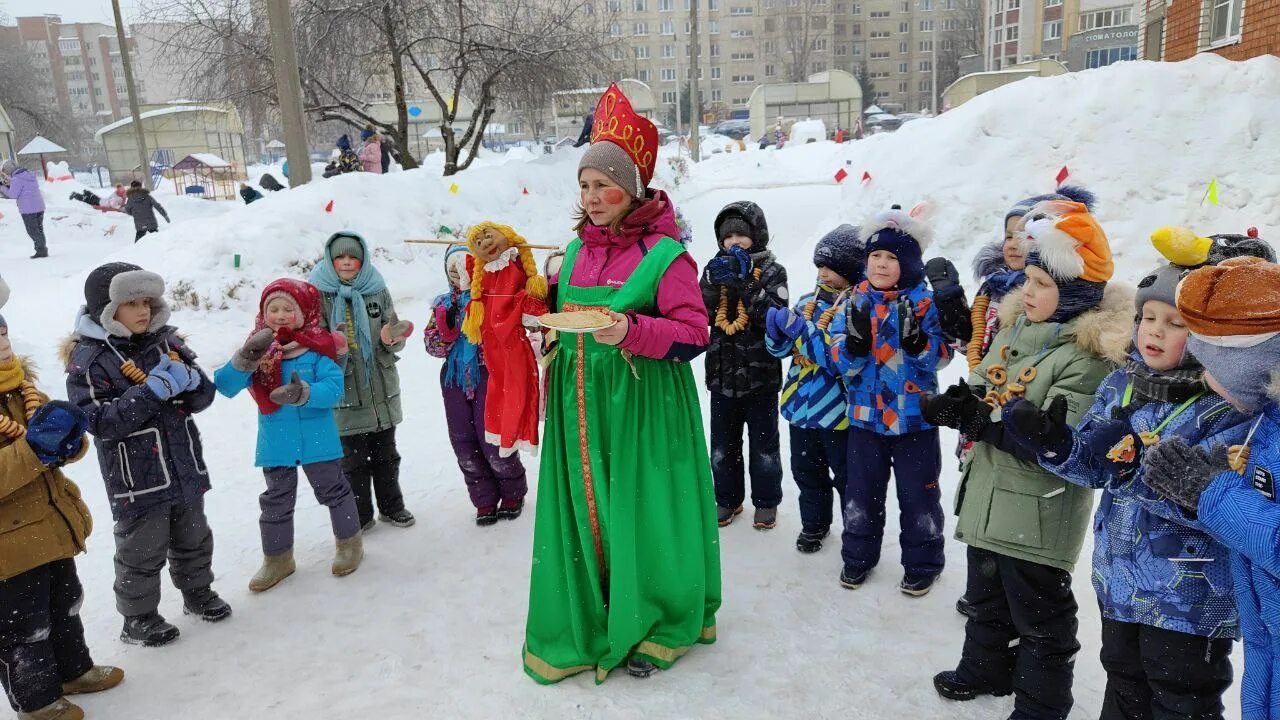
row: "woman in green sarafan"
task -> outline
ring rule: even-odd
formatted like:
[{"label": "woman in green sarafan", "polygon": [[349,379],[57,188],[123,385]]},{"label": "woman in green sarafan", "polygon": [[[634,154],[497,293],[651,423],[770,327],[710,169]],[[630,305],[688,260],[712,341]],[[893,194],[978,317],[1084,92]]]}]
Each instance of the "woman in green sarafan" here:
[{"label": "woman in green sarafan", "polygon": [[[698,288],[697,266],[679,242],[673,206],[663,192],[647,190],[656,148],[656,129],[649,144],[643,118],[632,115],[622,94],[612,87],[597,110],[595,138],[579,166],[581,198],[577,237],[567,248],[552,298],[553,311],[606,311],[616,324],[589,334],[562,334],[549,367],[546,420],[537,501],[529,611],[523,656],[525,672],[544,685],[592,670],[598,683],[624,662],[629,673],[642,678],[669,667],[696,643],[714,643],[721,588],[718,537],[704,427],[689,360],[703,352],[708,341],[707,317]],[[623,112],[621,123],[600,115]]]}]

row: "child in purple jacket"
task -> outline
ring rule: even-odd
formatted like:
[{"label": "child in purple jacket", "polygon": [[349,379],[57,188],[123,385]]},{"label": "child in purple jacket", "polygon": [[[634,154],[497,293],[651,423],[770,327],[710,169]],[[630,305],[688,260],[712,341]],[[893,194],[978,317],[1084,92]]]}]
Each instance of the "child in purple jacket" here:
[{"label": "child in purple jacket", "polygon": [[43,228],[43,218],[45,210],[45,204],[40,191],[37,177],[27,169],[19,165],[13,159],[6,159],[0,165],[0,197],[14,199],[27,231],[33,242],[35,250],[32,259],[48,257],[47,248]]},{"label": "child in purple jacket", "polygon": [[441,386],[450,440],[466,483],[471,500],[477,511],[476,522],[479,526],[495,525],[500,518],[515,519],[521,514],[527,489],[526,473],[519,456],[501,457],[498,447],[485,440],[484,411],[488,378],[480,348],[469,341],[461,332],[464,310],[470,299],[469,278],[465,265],[467,254],[466,246],[454,245],[446,251],[445,267],[449,290],[435,299],[424,335],[427,352],[432,356],[446,359],[441,371]]}]

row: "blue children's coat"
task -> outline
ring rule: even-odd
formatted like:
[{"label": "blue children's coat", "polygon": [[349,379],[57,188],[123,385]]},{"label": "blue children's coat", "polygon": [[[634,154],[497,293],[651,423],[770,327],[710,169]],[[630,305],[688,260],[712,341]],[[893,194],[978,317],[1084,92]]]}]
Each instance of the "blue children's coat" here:
[{"label": "blue children's coat", "polygon": [[[816,325],[822,314],[831,307],[835,295],[829,291],[823,290],[816,294],[816,300],[812,318],[806,322],[800,336],[793,340],[779,340],[766,332],[766,347],[770,353],[779,358],[793,357],[781,394],[781,414],[793,426],[806,429],[844,430],[849,427],[844,385],[837,374],[831,370],[822,331]],[[807,303],[815,299],[815,293],[802,296],[794,311],[802,316]],[[810,362],[802,366],[795,356],[804,358]]]},{"label": "blue children's coat", "polygon": [[[872,352],[855,358],[847,354],[845,343],[848,322],[846,313],[838,313],[828,329],[827,342],[834,368],[842,375],[846,386],[849,417],[853,426],[884,435],[900,435],[933,428],[921,416],[920,402],[924,394],[937,392],[937,371],[950,361],[953,353],[946,343],[932,295],[923,283],[905,291],[879,291],[865,281],[858,285],[847,306],[872,307]],[[918,356],[901,351],[896,301],[904,296],[912,302],[921,325],[930,341]]]},{"label": "blue children's coat", "polygon": [[[1173,503],[1158,496],[1141,481],[1142,469],[1120,478],[1113,463],[1092,456],[1084,444],[1097,425],[1112,418],[1112,410],[1122,406],[1131,375],[1122,368],[1111,373],[1098,388],[1095,401],[1078,426],[1070,456],[1058,464],[1042,459],[1042,466],[1074,484],[1103,490],[1094,518],[1093,583],[1104,617],[1121,622],[1142,624],[1178,632],[1216,638],[1239,638],[1239,629],[1231,578],[1229,550]],[[1160,402],[1139,403],[1128,421],[1135,432],[1154,431],[1168,420],[1158,434],[1163,440],[1175,436],[1208,450],[1219,444],[1239,444],[1247,431],[1248,418],[1235,411],[1217,395],[1208,392],[1177,413],[1180,403]]]},{"label": "blue children's coat", "polygon": [[1267,406],[1250,443],[1251,454],[1243,475],[1228,471],[1218,476],[1201,495],[1198,506],[1198,520],[1233,551],[1232,566],[1236,598],[1245,650],[1245,668],[1241,683],[1241,720],[1280,720],[1280,505],[1277,501],[1276,478],[1280,476],[1280,406],[1273,401]]},{"label": "blue children's coat", "polygon": [[[343,453],[333,409],[343,395],[343,371],[335,362],[314,351],[308,351],[301,356],[283,361],[281,377],[287,380],[295,372],[310,385],[309,399],[302,407],[284,406],[272,414],[259,414],[256,459],[255,464],[259,467],[297,466],[340,459]],[[231,398],[252,384],[252,373],[239,371],[229,363],[215,371],[214,381],[219,392]]]}]

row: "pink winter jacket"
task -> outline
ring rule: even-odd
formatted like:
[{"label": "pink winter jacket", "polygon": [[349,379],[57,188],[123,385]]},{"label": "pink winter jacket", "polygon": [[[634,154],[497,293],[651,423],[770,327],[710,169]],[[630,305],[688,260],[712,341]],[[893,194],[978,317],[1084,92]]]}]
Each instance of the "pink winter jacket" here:
[{"label": "pink winter jacket", "polygon": [[381,157],[381,151],[380,142],[372,140],[365,142],[358,155],[362,166],[363,171],[378,174],[382,174]]},{"label": "pink winter jacket", "polygon": [[[709,342],[708,317],[698,284],[698,267],[687,251],[673,261],[659,282],[657,294],[657,317],[629,313],[630,325],[627,335],[619,347],[640,356],[658,359],[689,361],[704,352]],[[577,255],[571,281],[576,287],[606,286],[619,287],[630,277],[648,251],[664,237],[679,238],[680,233],[675,221],[674,208],[664,191],[655,191],[654,195],[625,219],[621,235],[613,235],[607,227],[587,225],[580,234],[583,244]]]}]

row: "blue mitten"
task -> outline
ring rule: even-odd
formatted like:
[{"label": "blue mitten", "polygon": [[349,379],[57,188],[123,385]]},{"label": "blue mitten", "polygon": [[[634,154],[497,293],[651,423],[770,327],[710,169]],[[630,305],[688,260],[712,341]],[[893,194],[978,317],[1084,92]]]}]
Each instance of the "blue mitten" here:
[{"label": "blue mitten", "polygon": [[1081,445],[1099,463],[1107,462],[1113,465],[1119,477],[1126,478],[1133,474],[1139,467],[1146,448],[1141,436],[1133,430],[1129,421],[1130,412],[1122,408],[1113,408],[1111,419],[1098,421],[1091,424],[1088,432],[1081,437]]},{"label": "blue mitten", "polygon": [[708,276],[712,283],[718,285],[725,285],[734,282],[737,277],[737,272],[734,266],[734,259],[728,255],[721,255],[712,259],[708,264],[707,268]]},{"label": "blue mitten", "polygon": [[752,267],[752,262],[748,253],[742,248],[734,245],[729,252],[737,261],[737,266],[736,271],[738,280],[746,280],[750,274]]},{"label": "blue mitten", "polygon": [[789,339],[793,340],[798,337],[803,329],[805,321],[802,315],[796,314],[792,308],[769,308],[766,317],[766,331],[774,338],[780,340]]},{"label": "blue mitten", "polygon": [[175,394],[186,392],[196,389],[199,385],[201,381],[199,373],[193,367],[189,366],[182,362],[171,362],[167,371],[178,385],[178,389]]},{"label": "blue mitten", "polygon": [[88,426],[88,417],[80,408],[65,401],[50,401],[36,409],[27,426],[26,435],[27,442],[41,462],[48,466],[60,464],[77,454],[83,446],[83,436]]},{"label": "blue mitten", "polygon": [[144,384],[149,389],[162,401],[166,401],[182,391],[187,379],[185,375],[180,378],[176,375],[175,365],[181,368],[180,364],[176,364],[166,355],[162,355],[160,362],[150,371]]}]

